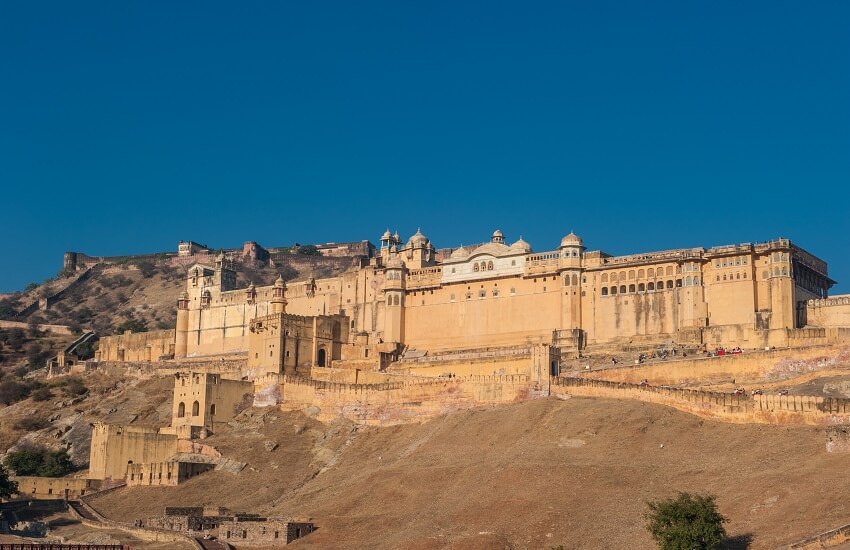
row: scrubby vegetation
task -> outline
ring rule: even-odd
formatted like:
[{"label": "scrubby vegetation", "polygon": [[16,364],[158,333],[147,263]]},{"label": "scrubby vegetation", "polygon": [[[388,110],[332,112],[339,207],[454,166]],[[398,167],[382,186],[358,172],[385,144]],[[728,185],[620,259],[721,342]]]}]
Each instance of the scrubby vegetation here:
[{"label": "scrubby vegetation", "polygon": [[4,461],[5,466],[19,476],[61,477],[73,471],[73,466],[67,450],[50,450],[44,447],[29,447],[8,453]]}]

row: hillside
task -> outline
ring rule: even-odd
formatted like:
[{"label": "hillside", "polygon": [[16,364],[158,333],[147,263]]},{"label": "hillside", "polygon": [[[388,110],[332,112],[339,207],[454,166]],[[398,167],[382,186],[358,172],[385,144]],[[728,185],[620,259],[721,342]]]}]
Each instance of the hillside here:
[{"label": "hillside", "polygon": [[[244,414],[239,423],[207,440],[225,453],[249,462],[247,468],[237,475],[212,471],[175,488],[127,488],[94,500],[94,506],[112,518],[127,520],[161,514],[165,505],[215,504],[245,511],[312,517],[320,530],[296,543],[296,547],[511,548],[653,548],[641,522],[646,500],[670,496],[677,490],[717,493],[720,510],[730,518],[731,548],[771,548],[850,522],[850,506],[845,497],[850,485],[844,473],[848,457],[825,453],[825,431],[818,428],[726,424],[702,420],[668,408],[629,401],[575,398],[564,401],[549,398],[510,406],[461,412],[419,424],[386,428],[363,428],[341,422],[326,426],[298,414],[257,408]],[[271,438],[281,446],[268,453],[262,443]]]},{"label": "hillside", "polygon": [[[151,256],[139,260],[101,263],[91,268],[90,272],[73,272],[63,271],[41,284],[32,283],[24,290],[0,300],[0,319],[10,319],[32,323],[46,323],[70,326],[75,332],[89,327],[100,336],[110,335],[128,328],[138,331],[173,328],[176,321],[176,300],[186,284],[186,269],[191,258],[186,259],[185,265],[174,264],[173,259]],[[238,289],[252,284],[269,286],[281,274],[288,281],[335,276],[349,267],[355,257],[328,257],[293,254],[275,264],[235,262]],[[49,298],[47,309],[33,307],[40,299]]]}]

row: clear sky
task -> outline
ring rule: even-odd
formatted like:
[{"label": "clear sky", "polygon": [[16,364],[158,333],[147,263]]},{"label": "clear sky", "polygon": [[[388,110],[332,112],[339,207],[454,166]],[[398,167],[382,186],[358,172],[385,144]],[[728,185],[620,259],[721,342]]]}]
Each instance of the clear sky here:
[{"label": "clear sky", "polygon": [[522,236],[537,250],[550,250],[570,229],[581,235],[589,248],[616,254],[789,238],[829,262],[835,293],[850,292],[850,1],[496,2],[200,2],[0,1],[0,170],[3,256],[0,291],[14,291],[58,273],[65,250],[108,255],[174,251],[180,238],[228,248],[252,239],[266,246],[378,238],[387,227],[407,237],[421,227],[438,248],[484,241],[499,227],[510,241]]}]

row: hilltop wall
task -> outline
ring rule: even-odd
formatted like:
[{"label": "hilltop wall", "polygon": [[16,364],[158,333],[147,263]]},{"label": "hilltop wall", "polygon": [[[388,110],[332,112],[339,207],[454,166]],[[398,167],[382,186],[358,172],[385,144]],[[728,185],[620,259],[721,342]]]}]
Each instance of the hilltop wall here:
[{"label": "hilltop wall", "polygon": [[850,399],[809,396],[775,395],[735,395],[726,393],[670,388],[582,378],[554,378],[551,387],[551,395],[561,397],[576,396],[635,399],[669,406],[698,416],[736,423],[805,424],[816,425],[850,424]]},{"label": "hilltop wall", "polygon": [[329,421],[339,417],[370,425],[390,425],[426,419],[437,415],[478,406],[522,401],[535,396],[545,395],[549,390],[531,383],[528,375],[484,376],[484,375],[423,381],[401,382],[377,384],[348,384],[317,381],[293,376],[285,376],[280,388],[284,410],[299,410],[314,407],[319,409],[317,416],[320,421]]},{"label": "hilltop wall", "polygon": [[95,357],[100,361],[155,361],[163,357],[170,357],[174,355],[175,329],[162,330],[136,333],[128,331],[121,335],[109,336],[100,339],[98,349]]},{"label": "hilltop wall", "polygon": [[656,385],[673,385],[689,383],[696,383],[709,379],[745,379],[771,377],[779,378],[785,373],[806,372],[834,364],[839,364],[850,361],[850,348],[842,348],[819,346],[804,348],[749,352],[738,355],[728,355],[716,357],[698,357],[663,361],[583,372],[583,377],[630,383],[637,383],[646,378]]}]

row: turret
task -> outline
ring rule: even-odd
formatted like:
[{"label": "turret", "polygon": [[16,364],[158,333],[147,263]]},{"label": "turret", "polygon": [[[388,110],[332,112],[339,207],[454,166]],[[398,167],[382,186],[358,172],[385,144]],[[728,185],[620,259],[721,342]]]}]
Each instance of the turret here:
[{"label": "turret", "polygon": [[571,231],[571,232],[562,239],[559,247],[560,255],[559,267],[561,280],[564,291],[561,295],[562,299],[562,328],[571,329],[581,328],[581,304],[582,268],[582,254],[585,248],[582,239]]},{"label": "turret", "polygon": [[185,291],[180,294],[177,303],[177,318],[175,330],[175,350],[174,352],[175,358],[183,358],[187,356],[188,350],[189,309],[189,294]]},{"label": "turret", "polygon": [[285,297],[286,285],[281,275],[279,276],[275,282],[272,289],[272,297],[271,301],[272,309],[272,313],[278,313],[282,314],[285,313],[286,306],[288,302]]}]

